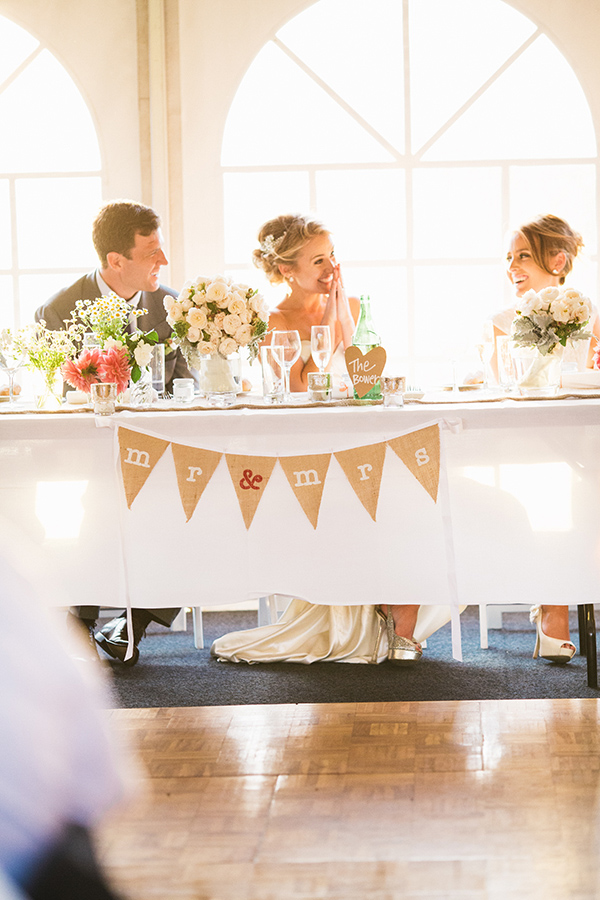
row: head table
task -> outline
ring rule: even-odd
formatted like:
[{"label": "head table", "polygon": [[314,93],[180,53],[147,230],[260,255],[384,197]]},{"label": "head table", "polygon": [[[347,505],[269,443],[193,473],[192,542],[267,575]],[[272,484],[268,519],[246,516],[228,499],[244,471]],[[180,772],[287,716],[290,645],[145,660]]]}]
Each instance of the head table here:
[{"label": "head table", "polygon": [[[342,405],[215,409],[180,409],[123,410],[101,420],[88,410],[51,414],[1,410],[0,485],[5,547],[12,546],[39,576],[51,603],[152,607],[230,604],[273,593],[288,594],[322,604],[409,603],[511,603],[592,604],[600,587],[600,398],[481,402],[460,396],[433,402],[410,403],[398,409],[366,405]],[[251,523],[244,520],[239,491],[224,456],[216,457],[215,471],[187,522],[173,460],[178,447],[272,460],[271,473]],[[386,442],[413,431],[440,425],[441,463],[439,491],[434,499]],[[128,509],[118,456],[117,429],[127,429],[165,442],[166,448]],[[370,514],[355,492],[336,454],[356,448],[382,446],[383,464],[376,513]],[[329,458],[316,529],[301,505],[279,459],[309,456]],[[247,491],[252,491],[252,466],[243,468]]]}]

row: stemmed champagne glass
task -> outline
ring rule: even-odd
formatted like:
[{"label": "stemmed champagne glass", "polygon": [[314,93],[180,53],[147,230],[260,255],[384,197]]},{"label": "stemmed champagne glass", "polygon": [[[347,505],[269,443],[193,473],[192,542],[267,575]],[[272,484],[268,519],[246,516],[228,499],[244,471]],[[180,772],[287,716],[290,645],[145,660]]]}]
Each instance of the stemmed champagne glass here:
[{"label": "stemmed champagne glass", "polygon": [[313,361],[317,366],[322,375],[331,358],[332,350],[331,333],[329,325],[313,325],[311,328],[311,352]]},{"label": "stemmed champagne glass", "polygon": [[9,384],[9,405],[14,405],[14,378],[17,371],[25,362],[25,358],[23,353],[15,344],[10,336],[5,331],[0,342],[0,369],[7,373]]},{"label": "stemmed champagne glass", "polygon": [[281,351],[284,371],[284,399],[289,403],[292,399],[290,388],[290,372],[292,367],[299,357],[301,352],[301,342],[298,330],[290,330],[288,331],[273,331],[271,342],[272,346],[280,347]]}]

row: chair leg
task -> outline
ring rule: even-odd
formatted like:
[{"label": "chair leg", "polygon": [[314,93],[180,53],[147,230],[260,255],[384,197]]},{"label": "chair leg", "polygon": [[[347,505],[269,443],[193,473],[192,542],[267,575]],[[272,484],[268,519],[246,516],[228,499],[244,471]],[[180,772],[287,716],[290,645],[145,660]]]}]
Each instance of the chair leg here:
[{"label": "chair leg", "polygon": [[587,680],[588,686],[594,689],[598,689],[597,655],[595,613],[593,604],[584,604],[585,628],[587,656]]},{"label": "chair leg", "polygon": [[480,644],[480,649],[488,649],[489,645],[488,640],[488,623],[487,608],[485,604],[479,604]]},{"label": "chair leg", "polygon": [[587,641],[586,618],[585,609],[586,611],[586,605],[582,604],[577,606],[578,620],[579,644],[579,649],[580,655],[587,657]]},{"label": "chair leg", "polygon": [[193,607],[192,610],[193,630],[194,638],[194,645],[196,649],[204,649],[203,621],[202,616],[202,607]]}]

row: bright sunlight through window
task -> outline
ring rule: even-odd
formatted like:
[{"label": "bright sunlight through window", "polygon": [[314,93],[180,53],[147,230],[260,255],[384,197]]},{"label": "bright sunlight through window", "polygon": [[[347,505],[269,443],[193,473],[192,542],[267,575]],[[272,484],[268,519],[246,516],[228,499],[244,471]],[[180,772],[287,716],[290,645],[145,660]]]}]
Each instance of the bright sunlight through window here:
[{"label": "bright sunlight through window", "polygon": [[[514,303],[503,265],[505,232],[537,214],[551,212],[567,219],[583,236],[589,252],[570,275],[570,285],[596,296],[596,140],[588,104],[573,70],[547,35],[511,5],[497,0],[320,0],[292,19],[265,44],[243,78],[228,114],[222,150],[225,205],[225,260],[229,273],[262,288],[274,306],[283,294],[269,287],[250,263],[258,229],[267,218],[289,212],[313,212],[332,230],[349,293],[371,295],[373,315],[394,369],[407,373],[411,383],[429,386],[452,382],[452,360],[475,349],[485,318]],[[515,116],[515,100],[527,85],[527,114]]]},{"label": "bright sunlight through window", "polygon": [[0,145],[0,259],[1,327],[17,327],[32,321],[35,310],[58,289],[95,265],[96,259],[90,235],[90,222],[101,202],[100,151],[91,115],[74,81],[52,54],[30,34],[0,15],[0,119],[4,125]]}]

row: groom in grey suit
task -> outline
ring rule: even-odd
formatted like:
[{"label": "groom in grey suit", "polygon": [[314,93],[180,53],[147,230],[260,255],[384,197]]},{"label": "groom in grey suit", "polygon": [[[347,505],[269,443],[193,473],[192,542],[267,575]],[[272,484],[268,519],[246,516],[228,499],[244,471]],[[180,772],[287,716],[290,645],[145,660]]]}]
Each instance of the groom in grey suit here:
[{"label": "groom in grey suit", "polygon": [[[169,264],[164,251],[159,215],[150,208],[131,201],[112,201],[103,206],[94,220],[92,232],[94,245],[100,261],[100,267],[54,295],[34,313],[36,321],[42,321],[52,330],[65,329],[65,320],[71,318],[77,300],[93,300],[112,291],[131,305],[132,309],[146,309],[147,313],[137,319],[136,324],[142,331],[157,330],[159,341],[164,342],[171,334],[163,304],[164,295],[178,296],[176,292],[159,284],[160,267]],[[77,629],[83,625],[94,652],[97,644],[113,658],[124,662],[128,641],[127,624],[124,612],[112,620],[99,631],[95,632],[99,607],[73,607],[69,614],[71,624]],[[132,658],[125,664],[133,666],[139,657],[138,645],[150,620],[169,627],[180,609],[146,609],[134,609],[132,615],[135,647]],[[167,389],[171,389],[173,377],[192,377],[179,350],[165,356],[165,380]]]}]

